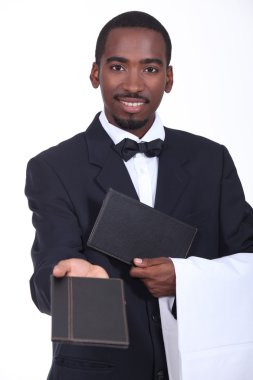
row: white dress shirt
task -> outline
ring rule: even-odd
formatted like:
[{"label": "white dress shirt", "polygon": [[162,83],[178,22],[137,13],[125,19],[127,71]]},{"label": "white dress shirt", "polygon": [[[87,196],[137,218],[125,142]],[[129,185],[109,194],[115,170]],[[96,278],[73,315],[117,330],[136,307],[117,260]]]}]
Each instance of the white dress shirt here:
[{"label": "white dress shirt", "polygon": [[[136,155],[124,163],[127,169],[140,201],[154,208],[158,170],[158,157],[148,157],[143,153],[137,153]],[[140,139],[133,134],[110,124],[103,111],[99,118],[103,127],[115,144],[117,144],[127,137],[139,143],[144,142],[148,142],[159,138],[164,141],[165,137],[165,133],[163,125],[157,114],[152,126],[142,139]]]}]

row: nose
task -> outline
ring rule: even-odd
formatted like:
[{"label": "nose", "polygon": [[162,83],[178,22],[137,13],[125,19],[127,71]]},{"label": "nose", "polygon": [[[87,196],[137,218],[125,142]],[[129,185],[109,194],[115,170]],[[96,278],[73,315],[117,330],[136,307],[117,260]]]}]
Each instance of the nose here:
[{"label": "nose", "polygon": [[125,76],[124,80],[123,85],[124,90],[130,93],[138,93],[143,91],[144,89],[144,81],[141,75],[137,70],[133,69],[132,70],[128,70],[128,71]]}]

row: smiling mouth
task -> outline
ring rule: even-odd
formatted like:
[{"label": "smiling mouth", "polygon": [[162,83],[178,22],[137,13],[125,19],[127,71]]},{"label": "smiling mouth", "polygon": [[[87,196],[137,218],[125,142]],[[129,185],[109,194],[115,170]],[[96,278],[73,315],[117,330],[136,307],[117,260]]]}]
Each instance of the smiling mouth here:
[{"label": "smiling mouth", "polygon": [[119,99],[119,102],[121,106],[122,111],[128,114],[136,114],[142,112],[145,106],[146,102],[143,100],[141,101],[136,99],[136,101],[125,100]]},{"label": "smiling mouth", "polygon": [[138,107],[142,106],[145,102],[129,102],[121,100],[120,99],[120,103],[128,107]]}]

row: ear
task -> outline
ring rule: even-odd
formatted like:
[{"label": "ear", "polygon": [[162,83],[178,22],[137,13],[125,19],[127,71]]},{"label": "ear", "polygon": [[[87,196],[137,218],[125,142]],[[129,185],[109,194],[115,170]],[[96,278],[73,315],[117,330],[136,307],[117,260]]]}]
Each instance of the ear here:
[{"label": "ear", "polygon": [[91,72],[90,75],[90,79],[91,83],[94,88],[98,88],[99,86],[99,68],[97,64],[97,63],[94,62],[92,66]]},{"label": "ear", "polygon": [[167,71],[166,77],[167,77],[165,89],[165,92],[168,93],[171,91],[173,84],[173,70],[172,66],[168,66]]}]

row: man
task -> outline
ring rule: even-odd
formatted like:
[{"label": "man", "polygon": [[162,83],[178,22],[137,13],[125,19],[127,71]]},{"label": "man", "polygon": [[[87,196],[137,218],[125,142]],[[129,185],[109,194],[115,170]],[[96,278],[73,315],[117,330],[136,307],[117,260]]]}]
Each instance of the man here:
[{"label": "man", "polygon": [[[54,344],[54,354],[52,367],[48,379],[75,380],[109,379],[134,380],[168,380],[167,366],[160,317],[158,299],[167,300],[176,293],[176,279],[174,265],[171,259],[164,257],[141,260],[136,258],[131,269],[125,264],[86,247],[86,242],[107,191],[111,187],[192,225],[198,227],[198,233],[188,255],[212,259],[236,253],[253,251],[253,211],[245,201],[242,188],[230,155],[224,147],[201,137],[184,132],[164,128],[156,112],[164,93],[169,93],[173,84],[173,73],[170,65],[171,45],[169,35],[162,25],[150,15],[140,12],[127,12],[116,17],[107,23],[99,34],[96,49],[96,61],[92,67],[90,78],[94,88],[100,87],[104,104],[104,111],[97,115],[86,131],[40,154],[28,163],[26,192],[32,212],[36,235],[32,250],[34,273],[31,279],[31,291],[34,302],[41,311],[50,314],[50,274],[57,276],[110,277],[123,278],[125,287],[130,340],[130,348],[125,350],[58,344]],[[158,139],[161,149],[156,156],[148,157],[143,153],[138,153],[129,159],[121,157],[120,153],[128,148],[121,143],[126,137],[138,142],[147,142]]]}]

